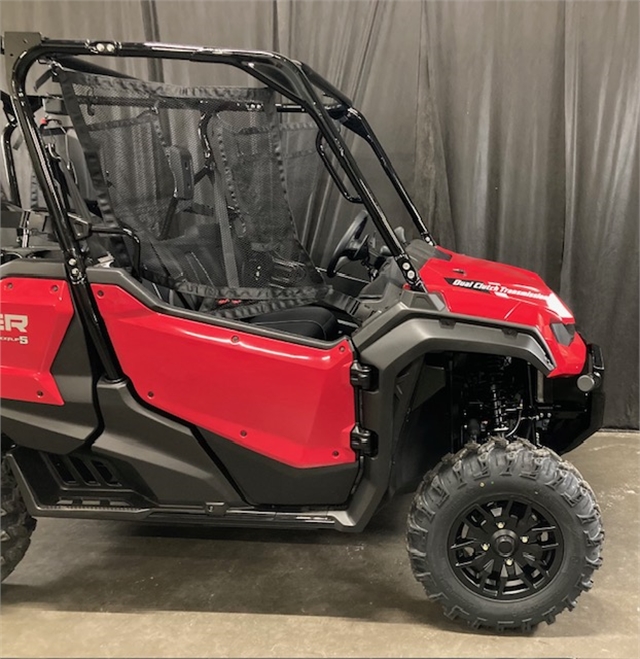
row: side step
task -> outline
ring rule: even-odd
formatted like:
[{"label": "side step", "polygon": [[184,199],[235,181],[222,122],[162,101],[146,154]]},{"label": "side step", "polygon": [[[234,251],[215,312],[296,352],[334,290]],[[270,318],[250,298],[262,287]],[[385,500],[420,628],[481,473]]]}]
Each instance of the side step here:
[{"label": "side step", "polygon": [[146,518],[151,511],[151,502],[123,485],[117,477],[113,468],[104,464],[100,472],[87,466],[88,460],[41,453],[27,449],[19,449],[17,453],[11,452],[6,457],[30,513],[33,517],[68,517],[92,519],[116,519],[134,521]]},{"label": "side step", "polygon": [[190,511],[172,511],[167,507],[159,507],[151,511],[145,521],[166,524],[192,524],[262,528],[272,527],[287,528],[302,528],[321,527],[330,528],[335,526],[335,519],[326,511],[319,511],[311,513],[283,512],[260,510],[252,508],[229,508],[221,515],[202,514],[202,508],[195,508]]},{"label": "side step", "polygon": [[[221,502],[208,502],[198,506],[177,506],[156,504],[123,485],[111,465],[103,464],[99,474],[108,474],[108,478],[96,478],[96,468],[78,466],[78,457],[74,457],[73,470],[69,468],[69,457],[40,454],[43,463],[34,463],[33,459],[21,460],[11,452],[6,457],[15,476],[29,513],[34,517],[46,517],[146,522],[162,524],[183,524],[252,527],[284,527],[288,528],[333,527],[337,522],[328,510],[297,512],[282,512],[275,510],[261,510],[250,507],[232,508]],[[37,483],[40,492],[36,493],[32,483]],[[87,478],[87,472],[92,474],[91,479]]]}]

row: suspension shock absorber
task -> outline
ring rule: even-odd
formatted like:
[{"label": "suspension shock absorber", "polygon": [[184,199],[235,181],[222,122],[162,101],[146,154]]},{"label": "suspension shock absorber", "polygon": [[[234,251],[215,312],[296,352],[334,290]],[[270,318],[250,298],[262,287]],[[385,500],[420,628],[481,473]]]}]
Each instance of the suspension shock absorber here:
[{"label": "suspension shock absorber", "polygon": [[504,433],[510,429],[506,423],[504,408],[505,404],[502,395],[502,388],[504,377],[504,369],[510,358],[500,357],[497,356],[490,358],[488,366],[488,375],[490,383],[490,392],[494,426],[493,431],[497,433]]}]

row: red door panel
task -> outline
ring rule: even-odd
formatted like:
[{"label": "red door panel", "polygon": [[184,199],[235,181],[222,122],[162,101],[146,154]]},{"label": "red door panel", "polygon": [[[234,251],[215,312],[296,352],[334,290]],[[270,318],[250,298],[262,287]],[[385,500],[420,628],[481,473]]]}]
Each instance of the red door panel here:
[{"label": "red door panel", "polygon": [[120,363],[139,396],[153,406],[273,459],[297,467],[316,467],[352,462],[356,457],[350,447],[350,433],[355,423],[354,393],[350,384],[349,371],[353,358],[348,340],[326,349],[305,346],[159,313],[150,309],[118,286],[93,284],[92,287]]},{"label": "red door panel", "polygon": [[73,316],[74,310],[66,282],[62,280],[14,277],[2,279],[0,305],[0,377],[2,398],[63,406],[64,402],[50,370],[54,360]]}]

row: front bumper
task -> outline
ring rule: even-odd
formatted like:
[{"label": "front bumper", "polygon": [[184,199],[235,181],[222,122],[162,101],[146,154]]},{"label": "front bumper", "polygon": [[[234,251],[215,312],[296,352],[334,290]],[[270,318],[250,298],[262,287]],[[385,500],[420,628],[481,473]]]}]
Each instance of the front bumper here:
[{"label": "front bumper", "polygon": [[604,364],[600,347],[594,344],[588,344],[587,358],[585,364],[585,370],[578,377],[576,383],[581,392],[587,393],[597,389],[601,390],[604,377]]},{"label": "front bumper", "polygon": [[557,378],[553,384],[553,392],[554,408],[559,407],[560,412],[559,416],[564,416],[562,413],[563,407],[573,407],[579,400],[582,411],[571,419],[563,419],[554,442],[559,453],[565,453],[574,449],[596,432],[601,429],[603,425],[605,405],[605,394],[603,389],[604,379],[604,363],[600,347],[595,344],[587,344],[587,356],[583,370],[578,376],[567,378]]}]

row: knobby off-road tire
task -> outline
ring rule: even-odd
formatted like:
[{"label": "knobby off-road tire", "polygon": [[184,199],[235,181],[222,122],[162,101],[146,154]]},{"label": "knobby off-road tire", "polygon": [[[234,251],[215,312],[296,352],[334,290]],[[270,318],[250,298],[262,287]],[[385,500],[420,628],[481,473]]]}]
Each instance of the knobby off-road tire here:
[{"label": "knobby off-road tire", "polygon": [[474,628],[484,627],[501,631],[509,629],[527,631],[543,621],[551,624],[562,610],[574,608],[578,596],[592,586],[591,576],[601,563],[600,557],[604,535],[600,511],[593,492],[576,468],[547,448],[537,448],[527,441],[519,439],[510,442],[496,438],[482,445],[470,443],[455,455],[448,455],[424,479],[415,496],[408,519],[407,547],[414,576],[423,585],[430,600],[441,602],[447,618],[464,620]]},{"label": "knobby off-road tire", "polygon": [[22,559],[28,549],[33,531],[36,525],[36,520],[28,513],[23,499],[20,493],[15,478],[3,456],[1,464],[0,479],[1,492],[0,509],[0,531],[1,567],[0,582],[4,580],[15,568]]}]

